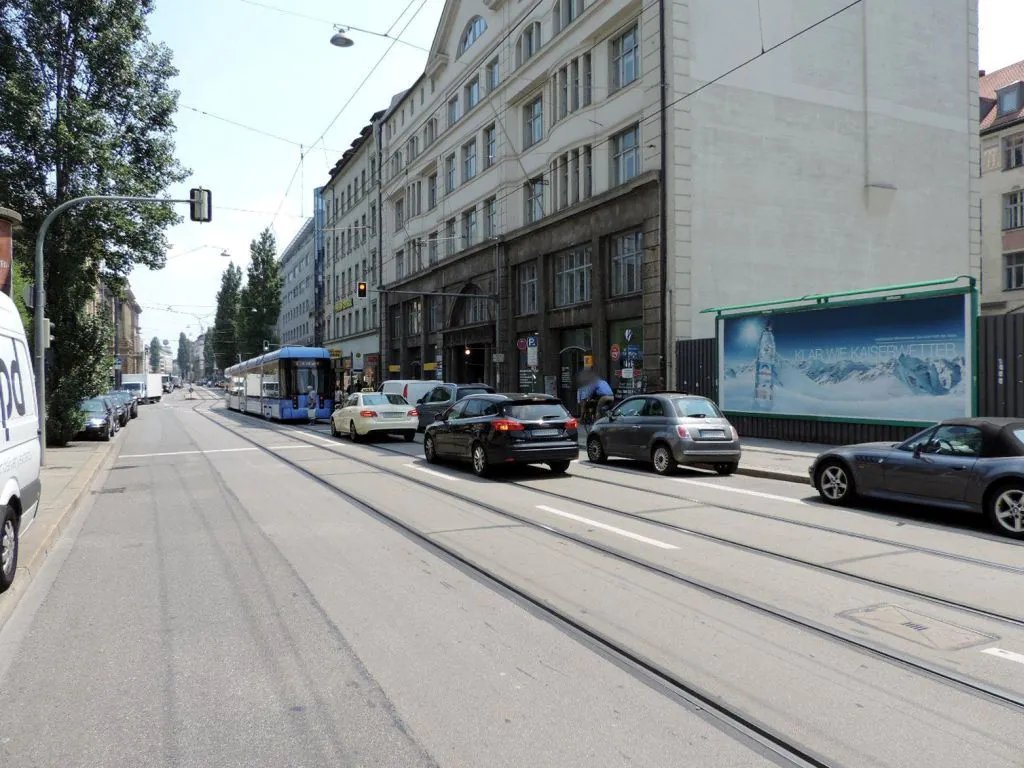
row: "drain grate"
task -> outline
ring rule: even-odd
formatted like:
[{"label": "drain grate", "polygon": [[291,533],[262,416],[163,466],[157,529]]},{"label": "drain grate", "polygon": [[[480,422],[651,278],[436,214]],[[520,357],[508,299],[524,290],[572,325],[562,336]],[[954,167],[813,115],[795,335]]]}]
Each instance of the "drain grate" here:
[{"label": "drain grate", "polygon": [[883,632],[894,635],[926,647],[947,651],[958,650],[997,640],[998,636],[988,634],[940,620],[915,611],[891,604],[879,604],[840,613],[839,616]]},{"label": "drain grate", "polygon": [[113,494],[117,494],[124,493],[126,489],[125,487],[116,487],[112,488],[106,488],[98,492],[100,495]]}]

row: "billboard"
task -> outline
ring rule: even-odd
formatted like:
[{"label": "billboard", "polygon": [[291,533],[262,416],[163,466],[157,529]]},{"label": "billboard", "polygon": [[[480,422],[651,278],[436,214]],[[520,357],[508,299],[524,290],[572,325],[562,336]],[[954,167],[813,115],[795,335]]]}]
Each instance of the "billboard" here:
[{"label": "billboard", "polygon": [[768,314],[719,317],[719,399],[722,410],[739,413],[896,422],[927,422],[972,415],[973,391],[973,313],[970,293],[835,306],[822,305]]}]

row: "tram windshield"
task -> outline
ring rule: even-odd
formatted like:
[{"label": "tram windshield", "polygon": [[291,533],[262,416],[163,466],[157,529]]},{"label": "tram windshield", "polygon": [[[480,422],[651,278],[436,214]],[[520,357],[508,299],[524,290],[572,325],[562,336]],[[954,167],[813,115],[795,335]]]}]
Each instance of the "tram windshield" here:
[{"label": "tram windshield", "polygon": [[333,390],[330,384],[331,380],[330,361],[326,359],[308,360],[301,360],[288,359],[281,361],[282,379],[281,384],[282,396],[289,397],[307,393],[311,385],[317,394],[328,396],[333,395]]}]

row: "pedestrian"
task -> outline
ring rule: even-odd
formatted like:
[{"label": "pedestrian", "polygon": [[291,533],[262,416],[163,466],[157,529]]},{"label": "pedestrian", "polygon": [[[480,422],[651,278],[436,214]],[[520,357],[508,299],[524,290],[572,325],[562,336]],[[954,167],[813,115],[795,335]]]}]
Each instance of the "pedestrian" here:
[{"label": "pedestrian", "polygon": [[316,423],[316,414],[317,402],[316,389],[311,383],[307,391],[307,407],[309,422],[310,426]]}]

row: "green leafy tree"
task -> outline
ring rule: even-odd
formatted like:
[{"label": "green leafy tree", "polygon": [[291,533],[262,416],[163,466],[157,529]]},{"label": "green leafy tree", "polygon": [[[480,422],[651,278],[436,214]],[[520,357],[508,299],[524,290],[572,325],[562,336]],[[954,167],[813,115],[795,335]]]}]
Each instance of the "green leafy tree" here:
[{"label": "green leafy tree", "polygon": [[183,378],[187,376],[191,370],[192,366],[192,343],[182,331],[179,335],[177,358],[180,374]]},{"label": "green leafy tree", "polygon": [[[96,365],[79,365],[71,367],[69,373],[60,378],[53,379],[52,392],[48,393],[52,406],[48,420],[48,439],[59,445],[64,445],[71,441],[83,426],[83,416],[78,406],[82,399],[95,396],[106,390],[110,382],[110,373],[114,363],[112,351],[113,323],[109,310],[103,310],[96,314],[83,313],[76,328],[74,343],[83,353],[100,362]],[[55,338],[60,339],[59,328]]]},{"label": "green leafy tree", "polygon": [[213,351],[206,356],[210,361],[211,374],[215,358],[217,367],[224,368],[237,362],[238,353],[238,341],[237,320],[243,276],[240,268],[231,262],[222,275],[221,287],[216,296],[216,311],[213,330],[207,335],[207,344]]},{"label": "green leafy tree", "polygon": [[258,239],[252,241],[250,248],[251,259],[247,272],[246,283],[240,294],[237,324],[240,350],[244,360],[262,353],[264,341],[277,343],[277,327],[281,304],[281,292],[282,280],[276,256],[276,241],[269,228],[261,233]]},{"label": "green leafy tree", "polygon": [[154,336],[151,341],[149,347],[149,357],[150,371],[153,373],[160,373],[161,353],[161,344],[160,339],[156,336]]},{"label": "green leafy tree", "polygon": [[[176,74],[169,49],[151,41],[145,19],[153,9],[154,0],[0,0],[0,203],[21,212],[25,223],[16,248],[17,259],[31,265],[34,239],[47,212],[68,199],[89,194],[158,196],[187,176],[174,157],[173,121],[178,95],[168,84]],[[67,441],[67,428],[77,417],[77,400],[89,394],[89,383],[109,374],[105,357],[87,343],[98,326],[86,309],[100,280],[119,295],[134,264],[162,268],[167,245],[164,230],[179,219],[169,205],[92,203],[64,212],[48,233],[45,252],[46,312],[58,328],[48,372],[48,434],[56,445]]]}]

